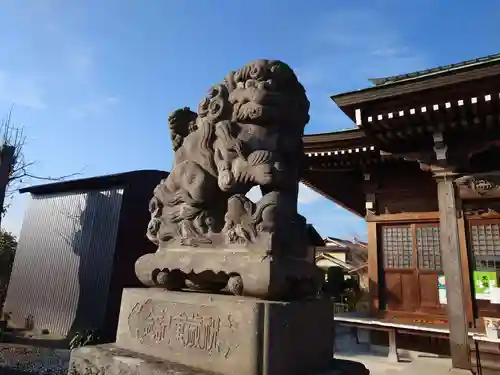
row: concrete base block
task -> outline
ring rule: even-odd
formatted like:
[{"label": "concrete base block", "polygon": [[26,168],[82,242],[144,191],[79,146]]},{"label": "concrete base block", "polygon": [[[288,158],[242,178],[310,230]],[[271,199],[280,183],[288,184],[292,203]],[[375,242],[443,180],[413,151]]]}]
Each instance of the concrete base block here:
[{"label": "concrete base block", "polygon": [[[125,350],[132,359],[128,368],[144,366],[149,370],[163,361],[170,367],[173,363],[206,372],[227,375],[304,375],[324,372],[330,367],[333,356],[334,328],[332,302],[325,300],[317,300],[290,302],[264,301],[256,298],[169,291],[151,289],[126,289],[123,295],[116,343],[112,346],[113,350]],[[125,356],[109,354],[110,346],[99,346],[99,357],[114,369],[118,366],[116,358]],[[73,351],[72,363],[81,363],[84,356],[88,362],[93,353],[82,355],[84,348]],[[151,358],[145,365],[141,358]],[[204,372],[191,372],[196,374]]]},{"label": "concrete base block", "polygon": [[[190,367],[150,357],[126,350],[118,348],[113,344],[80,348],[73,350],[68,375],[215,375],[214,373],[208,372]],[[323,370],[319,372],[306,372],[302,375],[369,375],[369,371],[362,363],[345,360],[331,360],[327,367]],[[287,375],[279,373],[274,375]],[[233,375],[239,375],[238,372]]]},{"label": "concrete base block", "polygon": [[118,348],[113,344],[103,345],[79,348],[72,351],[68,375],[210,375],[206,372],[181,365],[153,358],[134,352]]}]

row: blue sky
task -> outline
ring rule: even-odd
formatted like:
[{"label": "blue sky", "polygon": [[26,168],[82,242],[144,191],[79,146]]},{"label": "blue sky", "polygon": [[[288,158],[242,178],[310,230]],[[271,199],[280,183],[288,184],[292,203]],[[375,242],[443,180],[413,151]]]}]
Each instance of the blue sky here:
[{"label": "blue sky", "polygon": [[[223,78],[227,72],[257,58],[281,59],[293,67],[306,87],[311,104],[311,121],[305,133],[326,132],[355,126],[336,107],[329,98],[331,94],[368,86],[368,78],[408,72],[498,52],[500,3],[496,1],[416,0],[412,1],[390,0],[251,0],[105,0],[1,0],[0,8],[0,116],[15,103],[13,121],[24,126],[28,141],[25,150],[27,158],[37,162],[31,172],[41,175],[66,175],[84,169],[85,177],[139,169],[171,169],[172,156],[167,122],[168,112],[186,105],[195,108],[209,87]],[[321,234],[341,237],[366,236],[365,222],[304,187],[300,195],[300,211],[317,227]],[[7,230],[19,233],[26,204],[26,196],[17,196],[3,223]]]}]

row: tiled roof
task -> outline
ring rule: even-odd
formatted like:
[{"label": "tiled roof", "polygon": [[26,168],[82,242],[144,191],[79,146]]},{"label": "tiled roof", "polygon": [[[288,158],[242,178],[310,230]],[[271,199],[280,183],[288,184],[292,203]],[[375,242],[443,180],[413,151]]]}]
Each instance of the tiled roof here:
[{"label": "tiled roof", "polygon": [[386,85],[406,80],[415,79],[436,74],[439,74],[452,71],[489,63],[497,61],[500,61],[500,54],[496,54],[487,56],[465,61],[433,68],[415,72],[393,76],[388,77],[368,79],[376,86]]},{"label": "tiled roof", "polygon": [[349,262],[352,266],[357,267],[363,264],[368,260],[368,256],[367,245],[363,242],[359,241],[355,239],[353,241],[345,240],[333,237],[325,237],[325,246],[316,248],[317,253],[323,253],[325,254],[343,251],[350,254],[350,258]]},{"label": "tiled roof", "polygon": [[312,224],[307,224],[308,235],[309,237],[309,242],[311,245],[318,246],[324,246],[325,244],[324,240],[323,239]]},{"label": "tiled roof", "polygon": [[356,267],[352,265],[342,261],[343,260],[338,259],[331,255],[327,253],[317,253],[315,260],[317,262],[322,259],[324,259],[328,261],[337,266],[349,271],[353,270]]}]

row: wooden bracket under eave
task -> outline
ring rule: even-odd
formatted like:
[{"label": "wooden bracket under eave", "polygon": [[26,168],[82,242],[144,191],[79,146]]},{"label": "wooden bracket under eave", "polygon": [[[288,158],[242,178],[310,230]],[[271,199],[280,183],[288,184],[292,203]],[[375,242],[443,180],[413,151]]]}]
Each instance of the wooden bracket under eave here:
[{"label": "wooden bracket under eave", "polygon": [[370,194],[366,194],[365,207],[367,216],[372,215],[376,215],[376,203],[375,194],[373,193],[368,193]]}]

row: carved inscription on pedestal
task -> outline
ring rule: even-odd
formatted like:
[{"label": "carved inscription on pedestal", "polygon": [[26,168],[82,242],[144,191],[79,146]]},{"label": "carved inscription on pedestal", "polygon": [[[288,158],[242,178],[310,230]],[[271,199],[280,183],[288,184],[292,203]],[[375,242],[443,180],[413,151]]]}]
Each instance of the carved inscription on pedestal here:
[{"label": "carved inscription on pedestal", "polygon": [[131,336],[147,346],[166,344],[174,349],[179,347],[203,351],[210,355],[220,355],[227,358],[231,350],[231,345],[227,342],[224,334],[228,331],[234,331],[237,326],[230,314],[226,318],[197,313],[189,313],[181,311],[172,304],[149,300],[135,305],[128,317],[128,327]]}]

